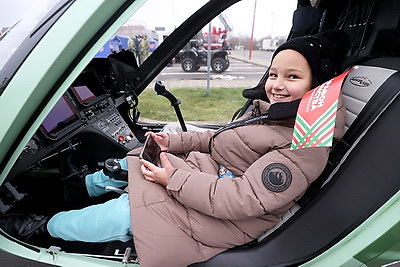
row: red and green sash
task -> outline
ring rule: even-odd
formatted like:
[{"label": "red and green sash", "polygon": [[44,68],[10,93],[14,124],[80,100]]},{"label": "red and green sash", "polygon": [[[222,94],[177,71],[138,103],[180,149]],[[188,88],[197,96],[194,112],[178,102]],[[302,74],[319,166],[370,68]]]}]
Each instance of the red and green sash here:
[{"label": "red and green sash", "polygon": [[291,149],[296,149],[309,147],[332,146],[333,136],[340,91],[344,80],[346,76],[352,69],[336,77],[311,90],[304,95],[300,103],[297,114],[294,129],[292,140]]}]

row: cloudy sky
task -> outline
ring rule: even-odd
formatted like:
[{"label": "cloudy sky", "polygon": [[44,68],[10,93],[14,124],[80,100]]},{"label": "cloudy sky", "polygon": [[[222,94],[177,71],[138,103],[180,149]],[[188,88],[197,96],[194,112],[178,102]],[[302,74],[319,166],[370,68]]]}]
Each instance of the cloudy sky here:
[{"label": "cloudy sky", "polygon": [[253,21],[254,9],[255,7],[254,35],[258,38],[264,37],[270,35],[278,36],[287,34],[289,32],[292,22],[293,11],[295,10],[297,1],[295,0],[248,0],[236,4],[226,11],[226,15],[232,22],[235,31],[243,33],[247,33],[251,32]]},{"label": "cloudy sky", "polygon": [[12,25],[14,23],[14,18],[16,17],[20,17],[27,10],[29,5],[30,7],[30,2],[19,0],[13,1],[15,0],[9,1],[11,0],[0,0],[0,28]]},{"label": "cloudy sky", "polygon": [[[295,11],[297,0],[243,0],[225,11],[224,13],[228,21],[233,28],[233,34],[246,34],[250,35],[252,30],[254,11],[255,10],[254,32],[255,38],[261,38],[270,35],[276,36],[288,34],[291,26],[293,11]],[[169,20],[165,22],[165,17],[155,18],[151,20],[147,20],[147,27],[152,28],[162,25],[169,29],[173,29],[173,27],[178,25],[185,18],[184,14],[191,13],[208,1],[206,0],[161,0],[152,0],[158,1],[157,6],[164,14],[168,14]],[[145,12],[136,15],[136,20],[145,20],[151,14],[155,7],[149,7],[145,4],[143,8]],[[221,24],[217,18],[213,23],[217,24]],[[137,23],[134,20],[132,23]]]},{"label": "cloudy sky", "polygon": [[[291,22],[291,17],[296,5],[297,0],[243,0],[224,12],[228,21],[233,28],[233,34],[245,34],[250,35],[252,30],[254,10],[255,10],[254,37],[261,38],[270,35],[277,36],[287,34],[290,28]],[[152,29],[156,26],[164,26],[167,30],[171,30],[180,23],[186,11],[194,10],[206,2],[206,0],[151,0],[156,2],[158,8],[163,11],[164,17],[152,16],[154,13],[154,8],[148,8],[148,10],[145,5],[143,11],[135,20],[143,20],[147,19],[146,26]],[[0,28],[11,26],[31,7],[43,5],[46,0],[0,0]],[[152,17],[150,21],[147,18]],[[216,24],[220,23],[217,20]]]}]

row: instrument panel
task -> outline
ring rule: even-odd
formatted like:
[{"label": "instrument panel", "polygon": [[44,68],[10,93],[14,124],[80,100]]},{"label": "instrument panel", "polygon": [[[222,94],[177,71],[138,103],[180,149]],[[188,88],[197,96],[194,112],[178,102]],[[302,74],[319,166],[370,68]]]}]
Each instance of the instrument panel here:
[{"label": "instrument panel", "polygon": [[97,72],[95,68],[83,71],[63,96],[59,100],[46,117],[35,134],[27,144],[10,174],[12,177],[25,170],[58,153],[64,149],[70,149],[82,142],[80,136],[85,136],[84,140],[90,140],[89,142],[94,149],[100,148],[107,143],[107,150],[125,151],[127,152],[141,145],[128,125],[125,121],[115,105],[115,100],[110,88],[110,83],[103,82],[113,80],[109,77],[104,77],[104,73]]}]

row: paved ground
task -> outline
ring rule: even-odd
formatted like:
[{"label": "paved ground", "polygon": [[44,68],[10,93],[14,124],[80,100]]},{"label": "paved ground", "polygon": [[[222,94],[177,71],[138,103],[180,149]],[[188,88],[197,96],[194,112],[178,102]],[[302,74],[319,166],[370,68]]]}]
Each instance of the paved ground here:
[{"label": "paved ground", "polygon": [[[252,51],[250,58],[250,51],[244,51],[232,50],[230,56],[231,58],[242,61],[259,66],[263,66],[266,69],[269,65],[271,58],[273,52],[257,50]],[[231,80],[227,79],[218,79],[218,76],[214,75],[213,74],[213,78],[210,82],[210,88],[251,88],[257,85],[259,80],[241,79],[235,79]],[[207,84],[206,80],[190,80],[190,82],[187,80],[169,80],[166,82],[168,88],[181,88],[183,87],[187,88],[189,86],[196,88],[206,88]],[[150,88],[154,88],[154,81],[147,87]]]},{"label": "paved ground", "polygon": [[233,50],[232,49],[230,57],[254,64],[263,66],[268,67],[270,63],[270,62],[273,52],[266,51],[262,50],[255,50],[251,52],[251,57],[250,55],[250,51],[246,50],[243,51]]}]

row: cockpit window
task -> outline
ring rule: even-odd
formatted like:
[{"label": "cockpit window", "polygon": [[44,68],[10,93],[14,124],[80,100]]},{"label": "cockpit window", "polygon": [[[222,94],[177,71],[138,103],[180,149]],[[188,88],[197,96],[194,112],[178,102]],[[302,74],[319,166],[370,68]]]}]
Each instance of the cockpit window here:
[{"label": "cockpit window", "polygon": [[96,57],[106,57],[111,53],[120,51],[123,49],[128,49],[134,52],[137,59],[138,65],[141,65],[165,38],[192,14],[207,2],[207,0],[191,1],[189,4],[181,0],[169,0],[167,1],[147,0],[140,8],[114,35],[110,37],[106,44],[101,48]]},{"label": "cockpit window", "polygon": [[0,70],[2,69],[8,60],[14,53],[19,46],[33,31],[43,20],[54,7],[65,0],[38,0],[32,1],[15,0],[7,2],[7,8],[0,8]]},{"label": "cockpit window", "polygon": [[[242,90],[256,86],[267,69],[274,49],[286,40],[292,21],[292,14],[296,7],[296,1],[285,1],[285,4],[272,4],[268,1],[242,0],[227,9],[202,28],[173,58],[164,69],[147,87],[139,96],[139,107],[141,115],[138,119],[143,123],[156,121],[160,123],[177,121],[177,116],[169,101],[161,96],[155,97],[154,86],[157,81],[163,81],[167,89],[183,102],[179,107],[182,111],[186,120],[201,123],[224,124],[231,120],[233,115],[246,101],[242,96]],[[150,0],[145,3],[109,40],[98,53],[97,57],[105,57],[110,53],[124,49],[134,52],[138,66],[142,64],[172,32],[179,25],[196,9],[207,3],[207,1],[190,1],[190,5],[186,1],[173,0],[161,2],[154,0]],[[210,37],[211,55],[210,64],[207,63],[208,37]],[[211,66],[208,74],[207,64]],[[164,17],[160,14],[169,14]]]}]

